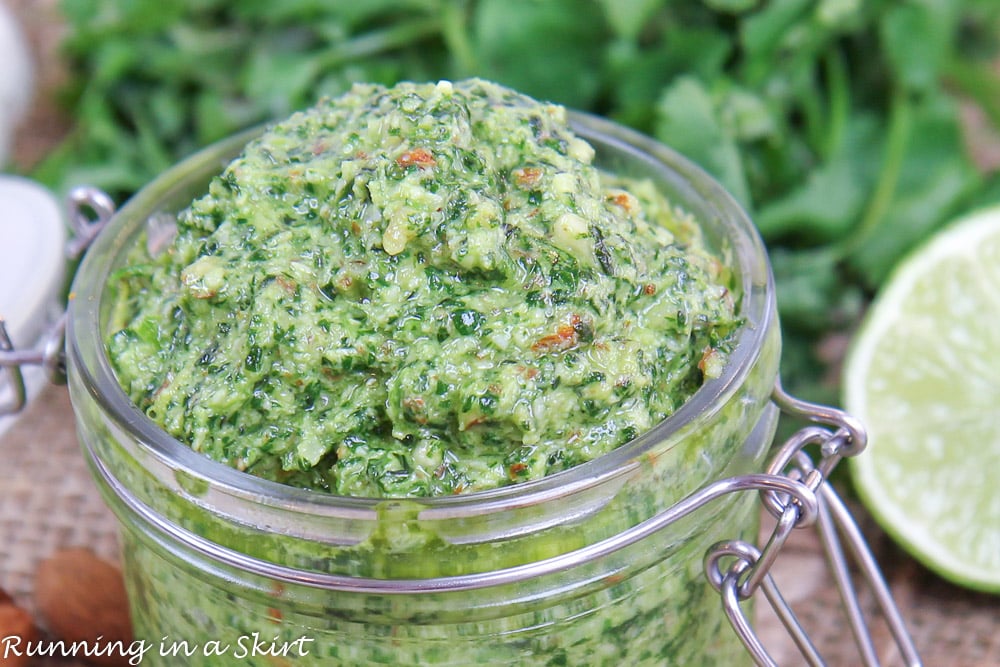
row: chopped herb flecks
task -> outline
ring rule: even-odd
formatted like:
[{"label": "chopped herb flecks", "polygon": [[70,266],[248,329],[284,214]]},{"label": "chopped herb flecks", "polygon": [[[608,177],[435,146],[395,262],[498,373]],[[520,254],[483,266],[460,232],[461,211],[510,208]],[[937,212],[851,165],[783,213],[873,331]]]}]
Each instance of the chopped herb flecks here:
[{"label": "chopped herb flecks", "polygon": [[737,325],[726,270],[704,249],[696,222],[675,210],[650,182],[623,180],[595,168],[593,147],[570,131],[564,110],[481,80],[434,84],[360,85],[274,126],[245,149],[180,216],[173,248],[155,258],[144,256],[116,275],[122,321],[107,343],[125,391],[151,418],[199,452],[249,473],[303,487],[356,496],[423,496],[469,492],[537,478],[607,453],[663,420],[725,364],[729,340]]}]

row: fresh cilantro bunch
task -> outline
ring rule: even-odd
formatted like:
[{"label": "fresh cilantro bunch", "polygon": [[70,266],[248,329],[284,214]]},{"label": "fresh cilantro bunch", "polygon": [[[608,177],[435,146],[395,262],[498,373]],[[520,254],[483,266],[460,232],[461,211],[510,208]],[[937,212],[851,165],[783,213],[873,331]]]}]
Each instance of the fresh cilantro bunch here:
[{"label": "fresh cilantro bunch", "polygon": [[786,343],[783,367],[787,386],[812,399],[836,401],[836,353],[820,341],[851,330],[867,300],[902,255],[958,212],[979,202],[1000,200],[1000,178],[974,166],[961,130],[959,100],[977,101],[996,127],[1000,127],[1000,75],[990,68],[1000,42],[1000,4],[992,0],[370,0],[346,2],[319,0],[62,0],[68,27],[65,50],[73,76],[65,98],[76,128],[35,174],[56,188],[87,181],[124,198],[192,150],[248,126],[284,116],[324,95],[341,93],[354,81],[430,80],[478,75],[538,97],[612,117],[672,145],[715,175],[751,212],[771,250]]}]

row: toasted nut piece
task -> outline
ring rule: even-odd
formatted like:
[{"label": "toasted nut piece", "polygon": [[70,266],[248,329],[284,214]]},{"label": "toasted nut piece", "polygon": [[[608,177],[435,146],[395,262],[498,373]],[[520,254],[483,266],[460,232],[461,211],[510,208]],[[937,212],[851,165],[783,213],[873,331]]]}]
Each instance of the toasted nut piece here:
[{"label": "toasted nut piece", "polygon": [[8,601],[0,604],[0,636],[3,640],[5,650],[0,655],[0,664],[4,667],[25,667],[29,665],[30,659],[26,653],[26,644],[38,640],[38,631],[30,614]]},{"label": "toasted nut piece", "polygon": [[[49,631],[57,638],[70,642],[109,643],[120,641],[127,647],[132,641],[132,631],[125,588],[122,574],[115,566],[100,559],[88,549],[74,548],[60,551],[39,565],[35,578],[36,603]],[[110,655],[88,658],[92,663],[106,667],[115,667],[128,664],[128,658],[116,652]]]}]

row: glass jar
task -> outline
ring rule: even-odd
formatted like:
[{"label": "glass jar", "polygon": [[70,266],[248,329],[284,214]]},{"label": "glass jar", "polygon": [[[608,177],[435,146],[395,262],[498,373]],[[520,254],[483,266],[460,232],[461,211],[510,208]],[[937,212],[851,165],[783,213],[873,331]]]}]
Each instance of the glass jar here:
[{"label": "glass jar", "polygon": [[187,159],[152,182],[112,218],[89,251],[76,277],[67,335],[69,382],[83,448],[104,497],[122,523],[123,559],[136,637],[149,645],[142,665],[320,665],[732,665],[750,662],[745,648],[728,624],[717,593],[704,578],[702,561],[708,547],[720,540],[755,538],[759,508],[753,494],[730,494],[679,520],[663,522],[664,511],[709,482],[761,469],[773,435],[778,410],[768,401],[776,378],[780,345],[771,275],[764,248],[751,222],[729,195],[699,169],[665,147],[608,121],[573,113],[573,128],[596,148],[598,166],[618,174],[651,178],[675,203],[703,223],[708,244],[732,267],[743,326],[723,376],[707,382],[675,415],[608,455],[540,480],[461,496],[407,500],[338,497],[289,487],[251,476],[209,460],[169,436],[133,406],[117,383],[104,348],[112,303],[107,280],[149,228],[158,229],[193,199],[254,134],[236,136]]}]

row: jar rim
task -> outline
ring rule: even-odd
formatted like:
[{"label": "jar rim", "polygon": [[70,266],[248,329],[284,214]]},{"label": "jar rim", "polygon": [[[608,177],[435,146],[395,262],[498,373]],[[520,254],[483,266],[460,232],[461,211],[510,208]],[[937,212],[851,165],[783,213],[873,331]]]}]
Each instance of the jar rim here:
[{"label": "jar rim", "polygon": [[[746,380],[761,353],[775,314],[773,277],[764,244],[746,212],[725,189],[697,165],[657,141],[614,122],[585,113],[567,111],[572,129],[585,140],[601,142],[652,165],[694,200],[711,203],[716,224],[725,229],[741,291],[738,314],[743,322],[721,376],[706,381],[677,411],[637,437],[602,456],[541,478],[497,488],[455,495],[413,498],[422,505],[421,518],[443,519],[541,503],[605,483],[633,471],[641,455],[655,445],[711,419]],[[74,280],[67,331],[67,352],[83,386],[116,425],[135,440],[140,446],[174,470],[209,483],[227,495],[251,499],[257,503],[315,515],[357,513],[359,518],[370,516],[381,503],[405,499],[386,497],[353,497],[294,487],[248,474],[206,457],[170,435],[143,413],[126,395],[112,369],[101,331],[102,300],[114,260],[128,250],[138,228],[159,211],[162,201],[184,189],[185,179],[215,167],[214,175],[252,139],[264,130],[260,126],[217,142],[181,161],[147,184],[113,216],[84,258]]]}]

